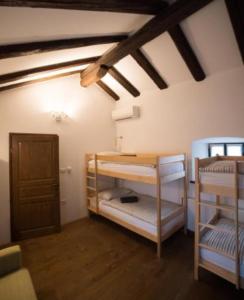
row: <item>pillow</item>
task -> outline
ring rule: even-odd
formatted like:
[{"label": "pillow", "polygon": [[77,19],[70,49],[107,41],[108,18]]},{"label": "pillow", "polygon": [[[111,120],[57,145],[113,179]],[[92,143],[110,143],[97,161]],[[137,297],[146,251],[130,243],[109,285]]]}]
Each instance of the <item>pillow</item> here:
[{"label": "pillow", "polygon": [[109,201],[113,199],[114,198],[118,198],[131,194],[133,191],[129,189],[125,188],[115,188],[111,189],[107,189],[103,191],[99,192],[98,197],[103,200]]}]

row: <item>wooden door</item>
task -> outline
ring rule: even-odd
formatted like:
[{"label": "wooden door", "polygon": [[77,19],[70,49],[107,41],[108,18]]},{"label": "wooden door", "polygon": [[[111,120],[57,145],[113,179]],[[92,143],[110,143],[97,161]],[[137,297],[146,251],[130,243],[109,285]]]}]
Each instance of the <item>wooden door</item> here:
[{"label": "wooden door", "polygon": [[10,186],[11,208],[11,224],[12,240],[16,240],[25,239],[60,231],[60,211],[59,188],[59,141],[57,135],[41,134],[20,134],[10,133]]}]

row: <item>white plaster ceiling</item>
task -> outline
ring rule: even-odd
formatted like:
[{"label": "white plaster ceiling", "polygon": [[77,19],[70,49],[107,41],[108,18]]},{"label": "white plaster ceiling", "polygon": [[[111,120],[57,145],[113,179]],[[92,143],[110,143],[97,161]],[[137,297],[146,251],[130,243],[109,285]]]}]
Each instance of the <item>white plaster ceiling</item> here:
[{"label": "white plaster ceiling", "polygon": [[[0,7],[0,44],[14,43],[87,36],[96,35],[125,33],[135,31],[148,21],[152,16],[103,12],[77,11],[46,9],[16,8],[8,8]],[[204,70],[208,76],[220,72],[242,66],[242,61],[227,11],[224,0],[216,0],[182,22],[181,26]],[[169,35],[165,33],[142,47],[145,53],[167,83],[171,86],[185,81],[194,80]],[[0,74],[12,72],[19,70],[97,55],[101,55],[114,44],[108,44],[67,50],[63,50],[14,58],[0,60]],[[158,88],[131,56],[128,56],[115,65],[119,71],[139,89],[141,93],[145,90]],[[103,80],[109,84],[111,88],[121,96],[130,96],[127,91],[108,75]]]},{"label": "white plaster ceiling", "polygon": [[74,10],[52,9],[28,8],[0,7],[0,21],[1,19],[0,33],[1,39],[0,44],[17,42],[45,40],[52,39],[95,35],[102,34],[130,32],[142,26],[142,25],[153,16],[150,16],[105,12],[80,11]]}]

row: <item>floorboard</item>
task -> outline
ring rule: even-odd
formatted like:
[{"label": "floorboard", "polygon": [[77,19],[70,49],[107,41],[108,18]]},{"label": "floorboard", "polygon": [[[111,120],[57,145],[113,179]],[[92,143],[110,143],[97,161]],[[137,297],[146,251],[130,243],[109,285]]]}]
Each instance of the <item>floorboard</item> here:
[{"label": "floorboard", "polygon": [[156,256],[156,247],[153,243],[103,218],[96,216],[92,216],[65,226],[61,233],[20,242],[23,252],[23,263],[30,270],[39,300],[123,300],[184,300],[189,300],[244,299],[244,291],[237,291],[233,285],[218,277],[204,270],[200,272],[201,281],[195,282],[193,278],[193,238],[185,235],[181,232],[177,233],[163,244],[163,258],[159,261]]}]

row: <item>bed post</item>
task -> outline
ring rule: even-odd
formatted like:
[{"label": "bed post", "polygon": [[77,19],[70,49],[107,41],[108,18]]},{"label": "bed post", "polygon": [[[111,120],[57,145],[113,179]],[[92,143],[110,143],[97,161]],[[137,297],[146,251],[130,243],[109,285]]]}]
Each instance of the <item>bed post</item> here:
[{"label": "bed post", "polygon": [[195,158],[195,243],[194,262],[194,279],[197,280],[198,280],[198,276],[199,258],[199,230],[200,210],[200,187],[199,168],[199,159],[197,158]]},{"label": "bed post", "polygon": [[[216,195],[215,200],[215,202],[216,206],[220,206],[220,199],[221,201],[220,195]],[[216,211],[216,217],[219,218],[221,213],[221,210],[217,208]],[[217,153],[216,157],[216,161],[221,160],[221,158]]]},{"label": "bed post", "polygon": [[184,154],[184,169],[185,173],[184,180],[184,192],[183,199],[184,215],[184,219],[185,223],[184,228],[184,233],[187,234],[187,219],[188,221],[187,216],[187,191],[188,187],[187,182],[188,180],[187,175],[188,177],[187,168],[187,156],[188,155]]},{"label": "bed post", "polygon": [[160,172],[160,157],[157,157],[156,174],[157,179],[156,183],[157,189],[157,254],[158,258],[161,258],[162,245],[161,244],[161,189]]},{"label": "bed post", "polygon": [[236,284],[236,288],[239,289],[240,285],[240,279],[239,272],[240,274],[239,255],[239,210],[239,194],[238,175],[238,163],[239,162],[235,161],[234,176],[235,174],[235,200],[234,198],[235,204],[235,238],[236,242],[235,261],[235,266]]},{"label": "bed post", "polygon": [[97,154],[94,155],[95,165],[95,191],[96,207],[96,213],[99,213],[98,198],[98,189],[97,174]]},{"label": "bed post", "polygon": [[90,210],[88,209],[89,207],[89,199],[88,199],[89,197],[87,188],[88,174],[88,168],[89,158],[89,154],[85,154],[85,174],[84,187],[85,189],[86,203],[88,211],[88,216],[90,216]]},{"label": "bed post", "polygon": [[[221,200],[220,195],[216,195],[216,199],[215,203],[216,201],[216,206],[220,206],[220,198]],[[219,219],[220,215],[220,211],[221,213],[220,209],[216,209],[216,215]]]}]

